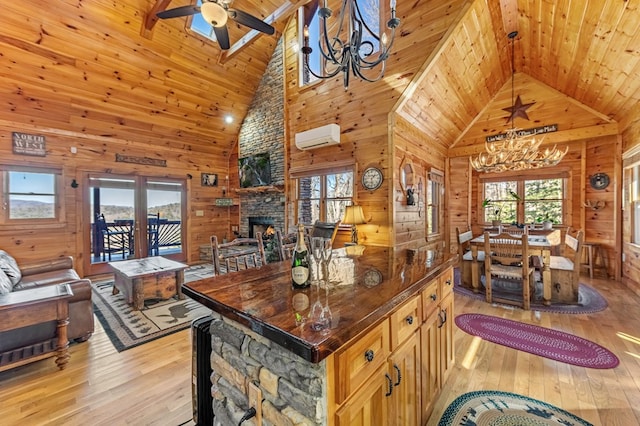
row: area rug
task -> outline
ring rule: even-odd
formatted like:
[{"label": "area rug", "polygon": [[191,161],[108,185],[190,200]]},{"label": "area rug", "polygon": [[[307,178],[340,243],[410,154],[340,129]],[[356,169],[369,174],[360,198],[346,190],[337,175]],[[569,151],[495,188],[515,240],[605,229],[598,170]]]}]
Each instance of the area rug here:
[{"label": "area rug", "polygon": [[595,343],[577,336],[556,330],[488,315],[476,314],[462,314],[455,317],[455,323],[459,328],[467,333],[497,344],[573,365],[597,369],[615,368],[619,363],[619,359],[611,352],[605,348]]},{"label": "area rug", "polygon": [[592,426],[592,424],[567,411],[542,401],[517,394],[499,391],[489,391],[477,391],[466,393],[458,397],[447,407],[438,424],[440,426],[476,425],[481,426],[499,426],[516,425],[520,426],[563,425],[577,425]]},{"label": "area rug", "polygon": [[[542,304],[542,287],[539,282],[536,286],[536,293],[531,304],[531,310],[543,312],[548,312],[574,314],[585,314],[599,312],[607,308],[608,306],[606,299],[595,289],[583,283],[579,284],[579,292],[578,304],[565,304],[555,303],[549,306]],[[478,300],[484,301],[485,297],[484,293],[474,293],[472,290],[462,286],[461,279],[461,275],[458,268],[454,268],[454,292]],[[503,305],[498,301],[493,302],[498,305]],[[504,305],[514,309],[514,305]]]},{"label": "area rug", "polygon": [[[133,310],[125,301],[122,292],[116,295],[112,295],[113,281],[111,280],[92,282],[94,312],[117,351],[120,352],[173,333],[188,328],[193,320],[211,313],[209,309],[188,297],[183,300],[173,298],[166,300],[147,300],[142,310]],[[185,270],[185,282],[191,281],[213,275],[213,266],[199,265]]]}]

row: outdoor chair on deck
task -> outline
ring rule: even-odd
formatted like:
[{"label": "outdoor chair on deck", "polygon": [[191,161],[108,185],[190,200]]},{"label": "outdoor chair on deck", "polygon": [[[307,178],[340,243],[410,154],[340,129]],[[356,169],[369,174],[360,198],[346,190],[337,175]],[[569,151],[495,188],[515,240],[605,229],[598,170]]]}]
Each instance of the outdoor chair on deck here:
[{"label": "outdoor chair on deck", "polygon": [[584,241],[584,236],[582,231],[578,231],[575,236],[570,235],[569,229],[567,230],[563,252],[563,256],[550,256],[550,262],[552,289],[551,302],[575,304],[579,302],[579,280],[581,264],[581,254]]},{"label": "outdoor chair on deck", "polygon": [[507,294],[500,298],[501,302],[523,306],[524,310],[529,310],[534,287],[533,269],[529,266],[528,243],[528,235],[514,236],[504,232],[496,236],[491,236],[488,232],[484,232],[485,267],[485,281],[486,301],[491,304],[498,294],[494,294],[494,289],[499,288]]},{"label": "outdoor chair on deck", "polygon": [[215,235],[210,237],[214,270],[214,275],[224,274],[257,267],[266,264],[266,260],[263,242],[261,233],[256,233],[256,238],[239,238],[227,243],[218,243],[218,239]]},{"label": "outdoor chair on deck", "polygon": [[102,254],[102,261],[112,261],[112,254],[116,254],[121,253],[121,260],[125,260],[127,257],[127,253],[131,248],[132,236],[131,231],[132,227],[125,229],[121,227],[109,226],[105,219],[104,214],[99,214],[96,219],[96,237],[102,239],[98,241],[100,251]]},{"label": "outdoor chair on deck", "polygon": [[[470,242],[473,238],[472,231],[468,228],[465,232],[460,232],[460,228],[456,227],[456,232],[458,244],[459,263],[460,267],[461,279],[463,286],[470,289],[472,288],[472,269],[474,265],[472,255]],[[477,258],[478,276],[479,277],[483,274],[484,268],[485,253],[481,250],[478,250]]]},{"label": "outdoor chair on deck", "polygon": [[147,219],[147,224],[148,252],[148,256],[159,256],[159,234],[160,216],[159,212],[155,214],[148,214]]}]

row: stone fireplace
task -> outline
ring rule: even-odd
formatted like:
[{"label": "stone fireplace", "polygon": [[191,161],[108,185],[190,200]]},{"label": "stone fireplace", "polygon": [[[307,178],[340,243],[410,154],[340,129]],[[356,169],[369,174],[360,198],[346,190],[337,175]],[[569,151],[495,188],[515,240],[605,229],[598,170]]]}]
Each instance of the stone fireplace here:
[{"label": "stone fireplace", "polygon": [[248,217],[248,237],[253,238],[259,232],[263,234],[270,226],[273,227],[275,226],[275,222],[272,217],[260,216],[254,217]]}]

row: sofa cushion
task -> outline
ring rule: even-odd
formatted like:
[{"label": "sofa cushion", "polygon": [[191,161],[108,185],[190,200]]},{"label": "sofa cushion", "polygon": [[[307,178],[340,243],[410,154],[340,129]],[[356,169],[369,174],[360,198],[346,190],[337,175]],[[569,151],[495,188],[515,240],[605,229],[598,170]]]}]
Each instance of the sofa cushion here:
[{"label": "sofa cushion", "polygon": [[14,291],[23,290],[25,289],[49,285],[63,283],[80,279],[80,277],[74,269],[68,269],[66,270],[58,270],[40,273],[40,274],[24,276],[18,285],[14,286]]},{"label": "sofa cushion", "polygon": [[13,289],[13,284],[7,275],[1,270],[0,271],[0,295],[3,295],[11,293]]},{"label": "sofa cushion", "polygon": [[0,250],[0,268],[9,278],[14,286],[21,280],[22,276],[21,272],[15,259],[4,250]]}]

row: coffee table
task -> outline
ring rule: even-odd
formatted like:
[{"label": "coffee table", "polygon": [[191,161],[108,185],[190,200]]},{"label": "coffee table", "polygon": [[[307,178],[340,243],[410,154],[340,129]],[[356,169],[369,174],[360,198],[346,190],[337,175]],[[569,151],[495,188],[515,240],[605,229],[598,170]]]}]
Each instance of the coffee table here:
[{"label": "coffee table", "polygon": [[150,299],[168,299],[176,295],[180,299],[184,299],[182,292],[182,286],[184,282],[184,271],[188,265],[158,256],[108,263],[114,271],[114,283],[113,294],[118,294],[121,290],[125,296],[126,302],[131,305],[134,309],[139,310],[144,307],[144,301]]},{"label": "coffee table", "polygon": [[[59,284],[40,287],[26,290],[16,291],[0,297],[0,331],[5,331],[54,320],[57,324],[56,358],[55,362],[60,370],[64,369],[70,357],[68,350],[67,326],[69,322],[68,301],[73,295],[71,288],[68,284]],[[52,351],[27,357],[1,367],[0,371],[52,356]]]}]

